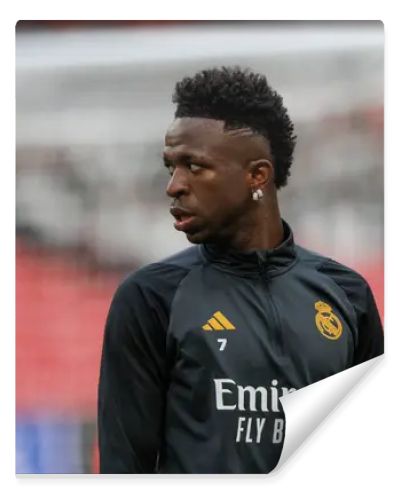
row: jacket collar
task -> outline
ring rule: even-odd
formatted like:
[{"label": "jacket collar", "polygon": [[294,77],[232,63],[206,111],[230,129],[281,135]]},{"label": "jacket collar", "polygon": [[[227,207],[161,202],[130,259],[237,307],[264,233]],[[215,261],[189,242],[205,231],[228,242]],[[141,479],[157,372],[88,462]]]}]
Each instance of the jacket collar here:
[{"label": "jacket collar", "polygon": [[279,246],[273,249],[268,249],[254,250],[242,252],[234,250],[225,249],[213,244],[201,244],[200,250],[204,258],[214,266],[224,271],[249,277],[256,276],[271,277],[285,272],[295,264],[296,260],[296,253],[293,234],[289,225],[282,219],[284,231],[284,240]]}]

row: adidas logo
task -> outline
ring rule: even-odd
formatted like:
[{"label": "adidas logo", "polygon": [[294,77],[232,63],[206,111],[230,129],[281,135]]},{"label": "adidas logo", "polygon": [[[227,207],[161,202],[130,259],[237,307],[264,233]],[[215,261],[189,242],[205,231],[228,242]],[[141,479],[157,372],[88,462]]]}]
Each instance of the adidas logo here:
[{"label": "adidas logo", "polygon": [[203,330],[208,331],[219,330],[217,331],[226,330],[236,330],[235,326],[223,315],[221,311],[216,311],[213,315],[208,321],[207,323],[202,326]]}]

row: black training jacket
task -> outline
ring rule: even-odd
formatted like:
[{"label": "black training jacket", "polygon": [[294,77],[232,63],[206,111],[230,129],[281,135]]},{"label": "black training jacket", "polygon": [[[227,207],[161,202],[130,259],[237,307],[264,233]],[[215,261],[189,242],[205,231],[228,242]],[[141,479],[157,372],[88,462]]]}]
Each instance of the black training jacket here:
[{"label": "black training jacket", "polygon": [[195,245],[161,262],[146,266],[129,276],[119,287],[113,299],[106,324],[101,365],[99,389],[98,420],[101,473],[265,473],[273,469],[279,460],[284,438],[284,415],[279,400],[280,396],[325,378],[383,353],[383,331],[373,296],[367,282],[354,271],[332,260],[295,245],[290,227],[284,222],[285,241],[273,250],[242,252],[223,252],[213,245]]}]

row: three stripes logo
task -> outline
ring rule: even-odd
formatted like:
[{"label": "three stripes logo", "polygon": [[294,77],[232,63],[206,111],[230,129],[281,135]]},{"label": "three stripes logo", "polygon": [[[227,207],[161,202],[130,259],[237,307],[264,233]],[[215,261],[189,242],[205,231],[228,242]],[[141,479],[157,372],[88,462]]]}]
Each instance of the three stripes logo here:
[{"label": "three stripes logo", "polygon": [[213,331],[232,330],[236,330],[235,326],[231,323],[221,311],[216,311],[212,316],[201,328],[205,331]]}]

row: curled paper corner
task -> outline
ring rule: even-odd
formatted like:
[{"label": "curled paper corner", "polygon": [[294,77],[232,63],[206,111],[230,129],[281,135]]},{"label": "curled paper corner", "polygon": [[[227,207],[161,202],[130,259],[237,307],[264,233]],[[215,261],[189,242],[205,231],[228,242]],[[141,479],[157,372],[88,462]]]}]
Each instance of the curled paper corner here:
[{"label": "curled paper corner", "polygon": [[347,395],[360,381],[364,376],[383,360],[384,354],[373,359],[317,382],[280,398],[285,415],[286,426],[284,443],[280,459],[272,474],[277,473],[308,437],[340,403]]}]

